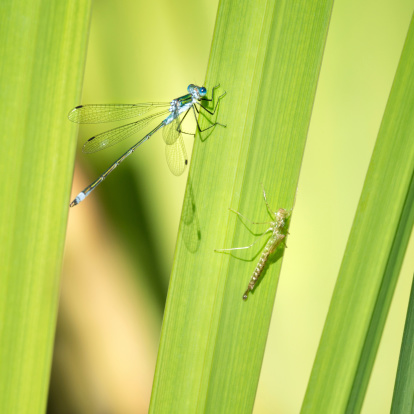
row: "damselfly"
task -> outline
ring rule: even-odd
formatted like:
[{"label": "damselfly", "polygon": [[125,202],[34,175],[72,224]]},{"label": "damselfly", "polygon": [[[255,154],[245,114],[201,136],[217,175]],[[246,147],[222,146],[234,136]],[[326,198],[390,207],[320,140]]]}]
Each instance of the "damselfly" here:
[{"label": "damselfly", "polygon": [[227,92],[218,97],[214,109],[210,110],[202,105],[202,101],[214,101],[214,90],[220,86],[214,86],[211,99],[206,98],[207,88],[190,84],[187,89],[189,93],[167,103],[117,104],[80,105],[71,110],[68,115],[70,121],[82,124],[112,122],[137,117],[141,117],[149,111],[157,109],[161,110],[136,121],[99,134],[87,140],[83,147],[83,153],[93,153],[109,147],[116,144],[139,131],[156,118],[165,117],[163,121],[135,144],[109,167],[104,173],[77,195],[70,205],[72,207],[80,203],[123,161],[136,150],[139,146],[150,138],[154,133],[163,128],[163,137],[166,144],[165,151],[167,163],[172,173],[177,176],[183,173],[188,162],[182,133],[194,135],[181,130],[182,122],[192,108],[196,120],[198,131],[203,132],[217,125],[225,127],[225,125],[210,121],[210,126],[202,130],[199,125],[197,118],[200,109],[213,115],[217,108],[219,101]]},{"label": "damselfly", "polygon": [[248,246],[225,249],[216,249],[215,252],[223,252],[250,248],[266,234],[270,232],[272,233],[266,244],[251,278],[246,291],[243,296],[243,300],[247,300],[249,292],[253,290],[260,276],[269,257],[285,239],[287,232],[287,222],[291,214],[291,210],[286,210],[282,208],[279,209],[275,212],[271,210],[267,201],[265,190],[263,189],[263,194],[265,203],[268,211],[274,220],[270,222],[253,222],[238,212],[230,208],[229,210],[233,212],[244,219],[249,221],[253,224],[268,224],[270,227],[263,233],[259,237],[255,242]]}]

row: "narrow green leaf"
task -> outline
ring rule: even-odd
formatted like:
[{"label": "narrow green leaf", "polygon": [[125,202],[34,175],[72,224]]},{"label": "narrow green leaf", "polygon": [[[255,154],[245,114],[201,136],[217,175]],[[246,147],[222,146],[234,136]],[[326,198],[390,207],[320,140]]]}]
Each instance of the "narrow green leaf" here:
[{"label": "narrow green leaf", "polygon": [[63,1],[35,0],[30,2],[5,0],[0,4],[0,62],[0,111],[2,119],[0,175],[2,179],[0,190],[0,244],[1,248],[0,275],[0,413],[45,413],[56,318],[62,254],[63,250],[76,139],[76,130],[67,120],[67,112],[79,99],[85,55],[90,1]]},{"label": "narrow green leaf", "polygon": [[379,133],[350,235],[306,394],[301,413],[354,413],[360,410],[392,297],[414,221],[414,184],[413,180],[414,166],[414,24],[412,20]]},{"label": "narrow green leaf", "polygon": [[412,286],[405,327],[397,373],[391,410],[391,414],[411,414],[414,409],[414,360],[413,356],[414,352],[414,282]]},{"label": "narrow green leaf", "polygon": [[[255,226],[237,219],[227,208],[232,207],[255,221],[269,221],[262,195],[261,182],[265,188],[272,209],[293,207],[298,178],[333,1],[321,0],[289,2],[283,1],[241,1],[222,0],[219,6],[206,83],[209,88],[219,83],[228,93],[221,101],[217,119],[228,127],[216,126],[213,132],[196,137],[164,319],[150,410],[155,413],[172,412],[252,412],[281,264],[283,248],[279,249],[263,272],[261,281],[246,302],[241,301],[265,241],[260,242],[251,249],[233,255],[215,253],[214,249],[249,245],[256,239],[245,227],[250,226],[255,234],[262,233],[268,226]],[[204,120],[202,127],[210,125]]]}]

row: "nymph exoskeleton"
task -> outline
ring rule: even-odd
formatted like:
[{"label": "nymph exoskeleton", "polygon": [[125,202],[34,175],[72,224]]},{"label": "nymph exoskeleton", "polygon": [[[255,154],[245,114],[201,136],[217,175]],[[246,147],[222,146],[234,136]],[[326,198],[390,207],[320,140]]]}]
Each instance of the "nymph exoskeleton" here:
[{"label": "nymph exoskeleton", "polygon": [[214,250],[217,252],[223,252],[250,248],[265,235],[270,232],[272,233],[266,244],[251,278],[246,291],[243,296],[243,300],[247,300],[249,292],[253,290],[259,278],[270,255],[275,252],[277,248],[282,242],[285,243],[285,238],[288,233],[287,230],[287,223],[292,211],[281,208],[275,212],[271,210],[267,201],[265,190],[263,189],[263,194],[265,203],[268,211],[274,220],[269,222],[262,222],[260,223],[251,221],[240,213],[230,208],[230,210],[244,219],[249,221],[253,224],[268,224],[269,228],[265,232],[260,235],[258,239],[249,246]]}]

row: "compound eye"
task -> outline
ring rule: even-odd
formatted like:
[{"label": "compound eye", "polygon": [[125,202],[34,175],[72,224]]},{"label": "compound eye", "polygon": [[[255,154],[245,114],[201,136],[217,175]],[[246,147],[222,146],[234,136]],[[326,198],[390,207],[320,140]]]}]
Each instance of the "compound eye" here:
[{"label": "compound eye", "polygon": [[208,92],[207,91],[205,87],[201,87],[199,91],[200,95],[204,95]]}]

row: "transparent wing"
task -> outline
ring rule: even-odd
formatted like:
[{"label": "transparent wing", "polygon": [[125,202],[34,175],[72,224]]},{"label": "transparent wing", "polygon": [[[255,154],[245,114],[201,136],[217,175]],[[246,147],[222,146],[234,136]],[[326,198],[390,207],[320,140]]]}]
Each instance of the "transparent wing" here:
[{"label": "transparent wing", "polygon": [[165,149],[166,159],[170,170],[173,174],[177,176],[181,175],[184,171],[188,162],[186,151],[182,135],[179,136],[174,143],[170,145],[166,145]]},{"label": "transparent wing", "polygon": [[74,108],[69,112],[68,117],[69,120],[76,123],[103,123],[133,118],[144,114],[155,108],[165,107],[169,107],[171,103],[143,103],[141,104],[103,104],[81,105]]},{"label": "transparent wing", "polygon": [[175,119],[169,124],[164,127],[163,132],[163,138],[165,142],[167,145],[171,145],[175,143],[180,134],[180,117],[177,111],[175,114],[174,112]]},{"label": "transparent wing", "polygon": [[93,137],[86,141],[83,147],[83,153],[93,153],[101,150],[107,148],[116,144],[137,132],[146,126],[150,122],[154,119],[163,115],[165,116],[169,113],[168,109],[160,112],[151,115],[138,121],[127,124],[110,130],[99,134]]}]

